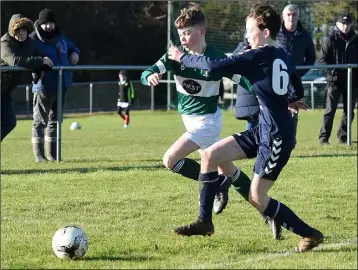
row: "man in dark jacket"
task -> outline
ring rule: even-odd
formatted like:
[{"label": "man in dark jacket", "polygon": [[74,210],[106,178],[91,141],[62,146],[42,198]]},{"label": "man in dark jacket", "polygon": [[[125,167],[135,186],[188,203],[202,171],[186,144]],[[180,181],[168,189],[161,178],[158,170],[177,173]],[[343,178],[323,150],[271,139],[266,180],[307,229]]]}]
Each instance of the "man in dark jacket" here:
[{"label": "man in dark jacket", "polygon": [[[316,59],[315,50],[314,44],[311,36],[302,26],[300,20],[299,22],[300,10],[296,5],[290,4],[285,7],[282,13],[283,22],[280,30],[276,38],[276,42],[277,46],[282,48],[292,54],[293,61],[295,66],[304,65],[313,65]],[[301,70],[299,75],[303,76],[308,70]]]},{"label": "man in dark jacket", "polygon": [[[57,72],[46,71],[33,85],[32,90],[34,94],[33,101],[33,106],[34,118],[32,132],[32,140],[33,150],[35,157],[35,162],[50,161],[56,161],[56,156],[57,102],[58,76]],[[79,59],[79,49],[67,38],[60,32],[55,19],[55,15],[53,11],[49,9],[44,9],[39,13],[39,17],[35,24],[35,31],[30,37],[34,39],[37,49],[43,54],[48,56],[53,62],[55,66],[63,66],[76,65]],[[63,102],[66,93],[72,82],[73,71],[64,71],[62,84]],[[46,159],[44,153],[46,147]],[[46,134],[43,133],[46,127]]]},{"label": "man in dark jacket", "polygon": [[[299,19],[300,17],[300,11],[297,5],[289,4],[284,9],[282,13],[282,17],[283,21],[281,28],[276,38],[276,42],[277,46],[283,48],[292,55],[293,62],[295,66],[304,65],[312,65],[315,63],[316,57],[314,44],[311,35],[303,28]],[[292,116],[294,120],[295,124],[296,131],[297,131],[298,119],[298,111],[296,112],[292,112]],[[298,73],[301,77],[308,72],[308,69],[304,70],[300,70]],[[303,92],[302,95],[303,98]]]},{"label": "man in dark jacket", "polygon": [[[38,56],[34,42],[28,38],[29,35],[34,29],[32,21],[24,17],[20,14],[16,14],[11,17],[7,33],[1,37],[1,59],[0,66],[19,66],[32,69],[40,69],[45,65],[50,67],[53,65],[51,60],[46,57]],[[1,73],[1,141],[16,127],[16,116],[12,99],[11,93],[19,83],[20,79],[24,72],[20,71],[5,71]]]},{"label": "man in dark jacket", "polygon": [[[358,37],[351,27],[352,23],[352,17],[348,14],[340,15],[332,32],[324,42],[321,48],[319,60],[321,64],[357,64],[358,62],[357,52],[358,48]],[[327,70],[326,106],[326,109],[323,116],[323,123],[320,131],[319,140],[321,144],[329,144],[329,140],[331,133],[335,114],[340,97],[343,96],[343,112],[341,122],[337,133],[338,139],[340,143],[346,143],[347,141],[347,69],[339,69],[335,68]],[[353,69],[352,84],[352,121],[354,116],[354,109],[357,97],[358,75],[358,69]]]}]

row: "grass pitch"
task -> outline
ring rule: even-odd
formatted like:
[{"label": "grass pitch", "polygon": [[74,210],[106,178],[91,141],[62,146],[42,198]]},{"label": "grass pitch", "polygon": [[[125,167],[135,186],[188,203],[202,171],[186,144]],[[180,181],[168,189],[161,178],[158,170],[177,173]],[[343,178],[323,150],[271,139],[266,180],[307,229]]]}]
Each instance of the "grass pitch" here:
[{"label": "grass pitch", "polygon": [[[288,164],[272,189],[270,195],[286,204],[308,223],[320,229],[326,236],[325,242],[315,251],[297,255],[292,251],[300,238],[284,229],[282,241],[274,241],[270,230],[263,222],[259,214],[234,191],[230,189],[230,201],[226,210],[214,219],[216,233],[211,237],[179,237],[172,232],[172,228],[196,220],[198,205],[198,183],[169,172],[163,167],[161,159],[165,151],[184,131],[180,116],[175,112],[154,112],[143,111],[132,113],[130,129],[123,129],[121,120],[116,114],[89,117],[65,118],[63,126],[62,163],[35,164],[31,148],[31,121],[25,120],[19,121],[15,130],[1,143],[1,265],[2,269],[15,268],[97,269],[140,268],[187,268],[248,268],[357,269],[357,121],[353,125],[353,146],[339,145],[335,135],[341,111],[337,112],[331,145],[321,146],[318,142],[318,134],[322,119],[322,111],[300,113],[298,143]],[[76,224],[85,230],[89,238],[89,250],[83,259],[76,261],[62,261],[53,254],[51,246],[52,236],[60,226]],[[235,120],[232,112],[224,112],[224,124],[223,137],[244,130],[244,121]],[[247,173],[251,174],[254,159],[235,162]],[[80,122],[83,128],[79,131],[71,132],[68,127],[75,121]],[[199,160],[199,155],[195,153],[191,157]]]}]

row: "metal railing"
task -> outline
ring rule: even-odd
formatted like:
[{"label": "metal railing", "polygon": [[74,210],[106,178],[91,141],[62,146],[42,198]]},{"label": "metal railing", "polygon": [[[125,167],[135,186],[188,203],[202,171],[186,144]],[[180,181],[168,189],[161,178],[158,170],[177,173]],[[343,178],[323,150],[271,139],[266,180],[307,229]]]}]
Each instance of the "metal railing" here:
[{"label": "metal railing", "polygon": [[[56,161],[59,162],[61,161],[61,139],[62,129],[61,125],[63,112],[62,111],[62,93],[63,71],[82,71],[89,70],[93,71],[106,70],[144,70],[148,68],[148,66],[117,65],[116,65],[81,65],[77,66],[56,66],[51,69],[58,72],[58,80],[57,103],[57,136],[56,140],[57,150]],[[352,108],[352,69],[358,67],[358,64],[340,64],[338,65],[320,65],[302,66],[298,66],[295,68],[299,70],[312,69],[326,69],[335,68],[348,69],[347,76],[347,104],[347,145],[351,145],[351,130]],[[0,66],[0,71],[8,70],[9,71],[23,71],[28,69],[21,67]],[[169,84],[170,81],[161,80],[162,82],[166,82]],[[168,105],[168,110],[170,110],[170,105]],[[168,92],[170,89],[168,86]]]}]

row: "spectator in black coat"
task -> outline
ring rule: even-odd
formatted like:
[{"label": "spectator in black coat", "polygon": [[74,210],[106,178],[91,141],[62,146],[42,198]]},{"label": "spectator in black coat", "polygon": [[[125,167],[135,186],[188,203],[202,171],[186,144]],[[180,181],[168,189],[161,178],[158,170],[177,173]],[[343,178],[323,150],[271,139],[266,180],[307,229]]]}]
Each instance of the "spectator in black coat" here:
[{"label": "spectator in black coat", "polygon": [[[340,15],[332,32],[325,40],[322,45],[320,53],[319,62],[322,64],[357,64],[358,62],[357,52],[358,48],[358,37],[352,28],[352,17],[348,14]],[[327,70],[326,106],[326,107],[323,117],[323,122],[319,136],[319,140],[321,144],[329,144],[329,140],[331,133],[335,114],[340,97],[343,96],[343,112],[341,122],[337,133],[338,139],[340,143],[346,143],[347,141],[347,69],[339,69],[335,68]],[[353,69],[352,84],[352,121],[354,116],[354,108],[357,100],[358,84],[358,69]]]}]

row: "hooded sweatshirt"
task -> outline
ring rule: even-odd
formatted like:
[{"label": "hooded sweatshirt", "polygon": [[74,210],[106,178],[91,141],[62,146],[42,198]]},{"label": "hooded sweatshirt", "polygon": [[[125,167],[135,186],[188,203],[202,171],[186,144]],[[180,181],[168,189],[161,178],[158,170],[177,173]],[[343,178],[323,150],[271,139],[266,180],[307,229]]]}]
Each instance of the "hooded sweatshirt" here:
[{"label": "hooded sweatshirt", "polygon": [[[36,49],[35,43],[29,38],[22,42],[18,41],[14,37],[16,29],[25,28],[29,34],[33,31],[34,27],[31,20],[22,16],[21,14],[16,14],[11,17],[7,33],[1,37],[1,59],[0,66],[19,66],[31,69],[40,69],[43,65],[43,58],[41,57]],[[1,74],[1,95],[10,94],[20,82],[20,79],[24,71],[3,71]]]}]

